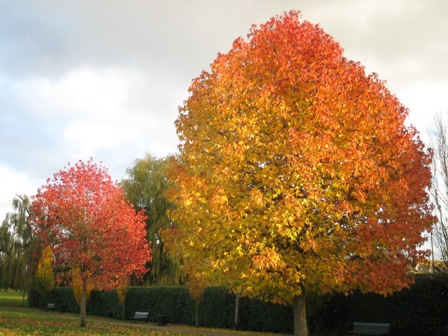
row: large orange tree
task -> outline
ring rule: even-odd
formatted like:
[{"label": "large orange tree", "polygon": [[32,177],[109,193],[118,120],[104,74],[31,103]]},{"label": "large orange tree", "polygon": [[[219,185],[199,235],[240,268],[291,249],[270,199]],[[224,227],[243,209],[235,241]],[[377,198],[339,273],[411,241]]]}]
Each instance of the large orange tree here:
[{"label": "large orange tree", "polygon": [[33,197],[31,223],[41,247],[51,246],[54,256],[54,269],[59,279],[78,281],[81,292],[81,326],[86,327],[86,301],[89,288],[106,289],[112,288],[132,274],[141,275],[147,271],[145,265],[151,258],[150,251],[146,240],[145,219],[143,212],[136,212],[132,205],[126,201],[123,189],[111,180],[106,168],[90,160],[86,162],[79,161],[73,166],[69,166],[55,174],[53,179],[48,179],[46,184],[39,189],[37,194]]},{"label": "large orange tree", "polygon": [[294,305],[294,335],[307,335],[304,294],[306,290],[324,292],[335,290],[346,292],[355,289],[386,294],[404,287],[411,281],[407,276],[409,265],[423,257],[425,252],[419,249],[423,242],[422,232],[431,228],[433,220],[428,203],[427,189],[430,181],[430,155],[426,152],[415,128],[404,124],[408,111],[375,74],[366,74],[362,65],[344,58],[342,47],[318,26],[301,20],[299,12],[293,11],[273,18],[263,25],[253,26],[247,39],[237,38],[228,54],[219,54],[212,64],[210,71],[204,71],[192,83],[189,96],[182,106],[176,124],[180,141],[180,156],[171,172],[177,187],[171,191],[171,200],[177,203],[177,209],[172,213],[178,227],[168,240],[171,249],[177,251],[197,275],[218,278],[240,294]]}]

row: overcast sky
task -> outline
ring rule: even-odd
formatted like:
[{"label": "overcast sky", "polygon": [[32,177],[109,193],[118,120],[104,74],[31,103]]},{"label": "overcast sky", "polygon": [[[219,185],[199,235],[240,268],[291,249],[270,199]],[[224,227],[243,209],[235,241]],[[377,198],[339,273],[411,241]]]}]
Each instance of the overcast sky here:
[{"label": "overcast sky", "polygon": [[369,72],[375,72],[411,111],[408,123],[415,124],[425,139],[427,127],[436,111],[448,111],[448,2],[443,0],[158,0],[0,0],[0,222],[11,208],[10,203],[15,194],[34,195],[39,187],[70,161],[93,159],[107,167],[114,181],[126,177],[126,169],[147,153],[160,157],[176,152],[178,141],[173,124],[192,80],[215,59],[218,52],[227,52],[236,38],[247,35],[252,24],[262,24],[272,17],[293,9],[301,10],[303,19],[318,24],[341,44],[347,58],[361,62]]}]

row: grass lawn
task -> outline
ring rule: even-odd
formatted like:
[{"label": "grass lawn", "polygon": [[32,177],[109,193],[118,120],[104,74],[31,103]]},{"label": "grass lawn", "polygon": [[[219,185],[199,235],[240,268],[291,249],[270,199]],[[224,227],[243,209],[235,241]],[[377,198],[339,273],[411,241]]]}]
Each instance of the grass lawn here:
[{"label": "grass lawn", "polygon": [[19,335],[94,335],[123,335],[178,336],[185,336],[194,334],[198,335],[217,336],[221,335],[226,336],[282,336],[267,333],[241,332],[230,330],[209,329],[203,328],[196,328],[188,326],[180,326],[158,327],[150,323],[125,323],[115,320],[91,316],[87,316],[87,328],[81,328],[79,314],[66,313],[62,314],[55,312],[44,312],[39,309],[23,307],[23,298],[21,293],[10,291],[8,292],[0,292],[0,336]]},{"label": "grass lawn", "polygon": [[170,332],[163,330],[152,330],[145,328],[143,324],[130,325],[119,323],[116,321],[88,316],[87,321],[87,328],[80,328],[80,324],[79,315],[73,314],[46,313],[38,309],[23,308],[23,297],[21,293],[13,291],[3,292],[0,292],[0,335],[104,335],[149,335],[160,336],[164,335],[171,336],[182,335],[182,333]]},{"label": "grass lawn", "polygon": [[66,315],[63,316],[50,313],[41,313],[35,309],[35,312],[29,310],[21,309],[14,311],[12,310],[8,311],[4,306],[0,310],[0,335],[95,335],[163,335],[174,336],[183,334],[158,330],[152,330],[136,326],[122,324],[98,321],[91,319],[87,321],[87,328],[79,328],[79,317],[75,316],[71,318]]},{"label": "grass lawn", "polygon": [[22,293],[15,291],[1,291],[0,294],[0,307],[26,307],[28,306],[26,298],[25,297],[25,301],[24,301]]}]

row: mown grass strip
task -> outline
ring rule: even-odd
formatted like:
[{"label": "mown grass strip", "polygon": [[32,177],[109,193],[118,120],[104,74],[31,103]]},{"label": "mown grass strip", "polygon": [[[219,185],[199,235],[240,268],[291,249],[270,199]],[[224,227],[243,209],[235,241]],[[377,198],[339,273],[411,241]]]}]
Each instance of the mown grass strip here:
[{"label": "mown grass strip", "polygon": [[134,326],[130,325],[95,321],[88,321],[88,328],[79,328],[79,319],[62,316],[56,316],[52,314],[47,314],[35,313],[27,311],[14,311],[0,310],[0,335],[87,335],[133,335],[137,336],[141,335],[162,336],[180,336],[188,334],[177,333],[161,330],[151,330],[138,325]]},{"label": "mown grass strip", "polygon": [[24,299],[23,295],[21,292],[13,291],[3,291],[1,292],[0,293],[0,306],[21,307],[26,307],[28,306],[26,298]]}]

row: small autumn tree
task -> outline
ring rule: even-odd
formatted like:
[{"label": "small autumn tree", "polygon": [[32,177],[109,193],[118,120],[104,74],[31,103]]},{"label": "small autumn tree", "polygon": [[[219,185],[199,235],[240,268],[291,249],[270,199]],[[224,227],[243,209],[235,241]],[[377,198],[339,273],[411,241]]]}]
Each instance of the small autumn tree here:
[{"label": "small autumn tree", "polygon": [[122,278],[118,284],[117,283],[116,289],[117,295],[121,304],[122,304],[122,320],[126,319],[125,318],[125,306],[126,292],[129,285],[129,280],[126,278]]},{"label": "small autumn tree", "polygon": [[48,179],[46,184],[39,189],[37,194],[33,197],[31,222],[42,246],[50,245],[53,251],[58,279],[71,278],[81,290],[80,306],[81,310],[81,326],[86,327],[86,301],[89,288],[102,289],[113,289],[119,281],[133,273],[140,277],[146,272],[145,263],[150,260],[150,252],[145,236],[145,217],[142,211],[136,212],[132,205],[125,200],[123,189],[110,179],[106,168],[90,160],[86,162],[80,161],[73,166],[69,166],[55,174],[53,179]]},{"label": "small autumn tree", "polygon": [[346,59],[340,46],[318,26],[300,20],[300,14],[294,11],[272,19],[260,26],[253,26],[247,40],[238,37],[228,54],[219,54],[208,72],[204,71],[191,85],[189,97],[180,108],[176,126],[180,141],[180,160],[170,175],[177,185],[170,191],[170,199],[178,204],[173,216],[178,226],[176,238],[170,243],[183,250],[186,263],[191,262],[196,272],[221,278],[237,293],[294,306],[294,335],[307,335],[304,291],[350,291],[356,288],[362,291],[386,294],[404,287],[412,281],[407,276],[409,265],[423,257],[427,253],[417,248],[424,242],[421,233],[431,227],[433,220],[428,202],[427,190],[430,180],[430,155],[426,152],[415,128],[403,125],[409,112],[374,74],[367,75],[360,64]]},{"label": "small autumn tree", "polygon": [[94,289],[94,285],[93,281],[85,280],[83,278],[79,267],[75,267],[70,270],[68,276],[70,280],[71,285],[75,299],[79,306],[82,307],[83,298],[86,301],[90,299],[91,294]]},{"label": "small autumn tree", "polygon": [[53,268],[53,260],[54,262],[53,252],[51,246],[47,246],[43,251],[40,260],[39,260],[35,276],[35,282],[36,288],[46,302],[48,295],[55,284]]},{"label": "small autumn tree", "polygon": [[[202,261],[196,260],[196,262],[191,262],[187,262],[185,266],[190,268],[188,269],[184,269],[185,273],[188,274],[187,284],[189,291],[190,296],[194,299],[195,303],[195,325],[199,327],[199,313],[200,303],[203,297],[203,294],[208,284],[209,285],[207,274],[204,274],[204,270],[200,267],[196,267],[196,263]],[[217,283],[212,283],[213,285],[217,285]]]}]

